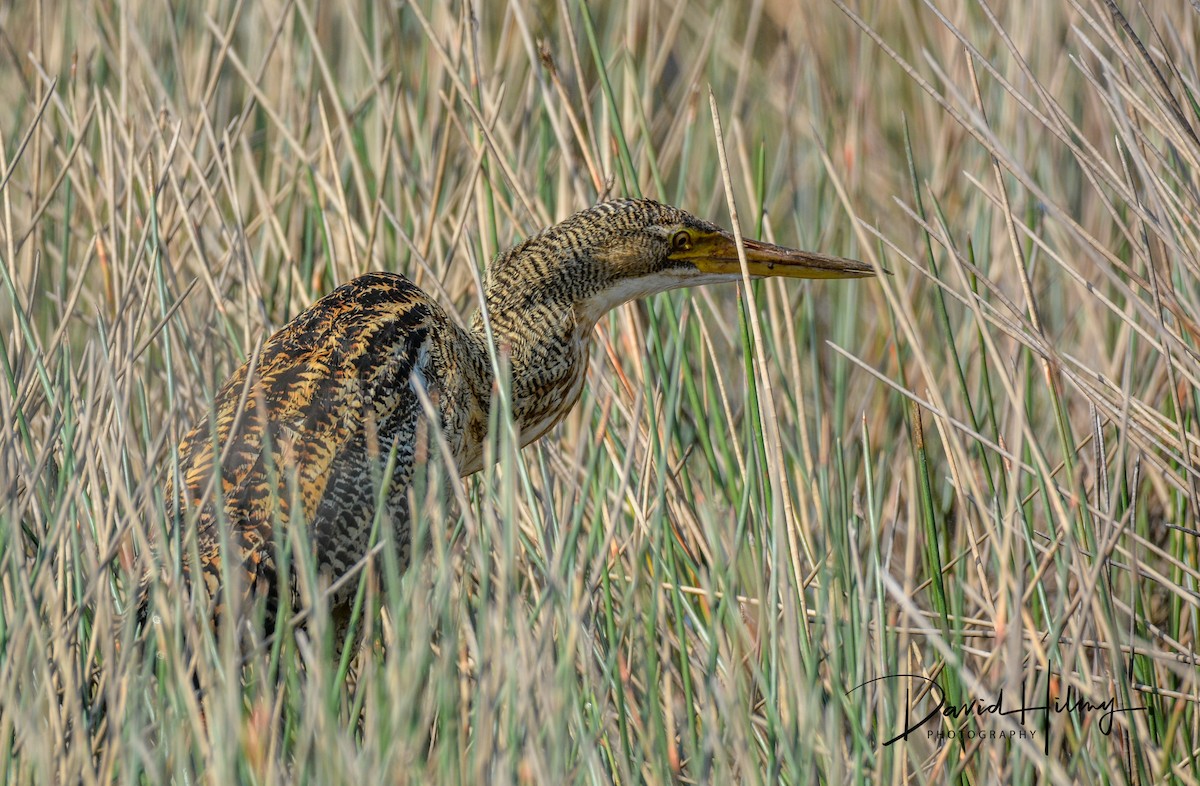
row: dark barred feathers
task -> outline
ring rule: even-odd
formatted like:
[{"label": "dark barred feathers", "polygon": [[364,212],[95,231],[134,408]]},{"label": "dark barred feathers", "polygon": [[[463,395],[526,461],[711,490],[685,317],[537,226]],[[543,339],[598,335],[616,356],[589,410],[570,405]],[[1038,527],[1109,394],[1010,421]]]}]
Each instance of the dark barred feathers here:
[{"label": "dark barred feathers", "polygon": [[[400,491],[388,495],[386,517],[403,561],[408,559],[407,490],[412,473],[421,406],[411,386],[416,378],[439,378],[445,352],[431,333],[452,328],[444,312],[405,277],[373,272],[339,287],[273,335],[258,355],[239,368],[221,388],[213,403],[213,416],[202,419],[180,443],[179,492],[171,495],[179,521],[195,516],[199,565],[187,575],[199,574],[220,615],[229,601],[223,587],[222,560],[228,557],[243,600],[264,593],[271,613],[277,602],[276,526],[287,527],[294,517],[302,516],[310,531],[318,568],[337,578],[360,560],[367,550],[382,469],[391,450],[396,450],[391,487]],[[227,522],[230,554],[221,555],[217,514]],[[344,602],[353,585],[332,600],[335,606]]]},{"label": "dark barred feathers", "polygon": [[[341,578],[367,555],[373,522],[381,514],[382,538],[406,565],[410,556],[409,489],[420,463],[442,458],[432,445],[442,439],[457,472],[465,476],[482,469],[494,377],[488,336],[511,368],[512,413],[524,446],[558,424],[578,399],[584,385],[592,331],[599,317],[625,302],[673,288],[743,280],[743,275],[812,278],[844,278],[874,275],[873,268],[858,262],[746,240],[739,249],[731,234],[675,208],[648,200],[616,200],[584,210],[499,255],[488,268],[485,286],[486,315],[477,313],[467,330],[460,327],[428,296],[402,275],[371,272],[340,286],[283,327],[219,389],[208,417],[201,419],[179,445],[178,475],[168,472],[171,521],[187,530],[194,520],[198,563],[189,559],[190,545],[183,546],[185,579],[193,590],[203,586],[219,615],[227,613],[235,596],[240,624],[252,598],[265,595],[270,623],[280,600],[279,552],[292,546],[294,524],[305,523],[316,567],[330,582]],[[356,587],[351,580],[332,595],[330,606],[341,616]],[[227,552],[222,549],[222,521],[227,528]],[[381,486],[392,455],[391,476]]]}]

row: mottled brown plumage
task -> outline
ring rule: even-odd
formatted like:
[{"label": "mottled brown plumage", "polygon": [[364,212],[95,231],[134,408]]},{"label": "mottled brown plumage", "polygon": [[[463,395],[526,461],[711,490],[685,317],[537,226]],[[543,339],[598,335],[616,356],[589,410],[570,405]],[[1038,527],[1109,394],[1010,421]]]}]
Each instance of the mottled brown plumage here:
[{"label": "mottled brown plumage", "polygon": [[[283,327],[219,389],[209,418],[201,420],[179,445],[179,492],[168,492],[176,521],[196,520],[199,566],[185,566],[192,577],[198,572],[219,614],[231,597],[220,565],[225,559],[243,600],[261,592],[273,607],[279,591],[275,557],[288,527],[302,516],[308,527],[317,567],[332,579],[342,575],[365,555],[389,452],[396,451],[383,522],[403,565],[409,560],[408,492],[416,465],[438,454],[429,448],[430,428],[440,428],[461,475],[481,470],[493,379],[483,314],[476,314],[468,330],[460,329],[433,300],[400,274],[370,273],[342,285]],[[713,225],[650,200],[619,200],[587,209],[498,256],[489,267],[485,287],[487,315],[495,342],[511,359],[513,414],[525,445],[543,435],[569,411],[582,391],[592,330],[599,317],[622,302],[676,287],[741,279],[734,238]],[[873,275],[862,263],[745,241],[749,274],[838,279]],[[432,426],[419,400],[418,388],[427,394],[439,416]],[[335,610],[350,599],[353,582],[331,599]],[[229,553],[222,554],[220,518],[227,524]]]}]

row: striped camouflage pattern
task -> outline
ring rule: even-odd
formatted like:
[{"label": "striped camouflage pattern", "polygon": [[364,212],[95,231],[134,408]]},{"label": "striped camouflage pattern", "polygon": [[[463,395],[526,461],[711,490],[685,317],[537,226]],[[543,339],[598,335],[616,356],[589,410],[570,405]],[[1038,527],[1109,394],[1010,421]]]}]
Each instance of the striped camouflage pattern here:
[{"label": "striped camouflage pattern", "polygon": [[[219,389],[210,413],[185,436],[179,448],[179,492],[168,491],[174,522],[195,522],[199,564],[196,571],[221,614],[233,593],[223,591],[220,521],[226,522],[233,578],[241,601],[264,594],[272,614],[278,599],[276,552],[288,544],[288,527],[304,517],[318,568],[333,580],[365,556],[388,452],[397,453],[387,494],[384,524],[403,565],[409,559],[409,488],[416,465],[436,455],[429,442],[429,425],[415,388],[423,387],[439,413],[440,426],[461,475],[481,470],[493,376],[482,313],[463,331],[435,302],[402,275],[372,272],[342,285],[284,326]],[[582,391],[592,330],[598,315],[586,305],[615,282],[640,279],[668,263],[670,233],[682,225],[710,231],[718,229],[679,210],[648,200],[619,200],[587,209],[498,256],[489,267],[484,292],[497,349],[508,357],[512,371],[513,411],[525,444],[543,435],[568,412]],[[352,597],[353,581],[332,600],[335,611]]]}]

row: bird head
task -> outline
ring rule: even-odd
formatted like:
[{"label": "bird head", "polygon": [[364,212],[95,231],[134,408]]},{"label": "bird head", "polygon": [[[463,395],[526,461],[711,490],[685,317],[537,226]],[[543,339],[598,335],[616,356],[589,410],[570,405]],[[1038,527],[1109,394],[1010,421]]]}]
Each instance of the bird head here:
[{"label": "bird head", "polygon": [[[589,328],[608,311],[626,302],[670,289],[742,280],[742,268],[733,234],[677,208],[646,199],[608,201],[580,212],[497,258],[489,272],[489,291],[520,293],[526,304],[549,297],[569,299],[580,324]],[[745,239],[746,269],[751,277],[783,277],[816,279],[868,277],[875,274],[874,268],[862,262]]]}]

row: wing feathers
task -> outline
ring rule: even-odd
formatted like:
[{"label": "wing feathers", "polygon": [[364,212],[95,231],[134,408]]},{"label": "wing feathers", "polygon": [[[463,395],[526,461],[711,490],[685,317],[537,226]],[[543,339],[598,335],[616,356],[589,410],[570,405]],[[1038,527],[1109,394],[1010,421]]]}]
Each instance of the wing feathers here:
[{"label": "wing feathers", "polygon": [[[206,582],[218,562],[215,501],[220,498],[233,543],[242,558],[247,586],[264,575],[274,575],[272,527],[290,520],[291,488],[296,491],[320,552],[317,558],[335,568],[353,557],[373,519],[374,481],[394,442],[399,466],[390,494],[403,496],[411,475],[412,454],[420,408],[408,382],[417,362],[427,357],[431,331],[451,328],[444,312],[411,282],[399,274],[371,273],[348,282],[314,304],[271,337],[262,348],[242,411],[238,411],[251,369],[244,363],[222,387],[213,402],[213,412],[189,432],[180,445],[182,490],[167,497],[184,510],[199,509],[196,528]],[[219,461],[220,490],[212,487]],[[399,513],[403,505],[389,505]]]}]

